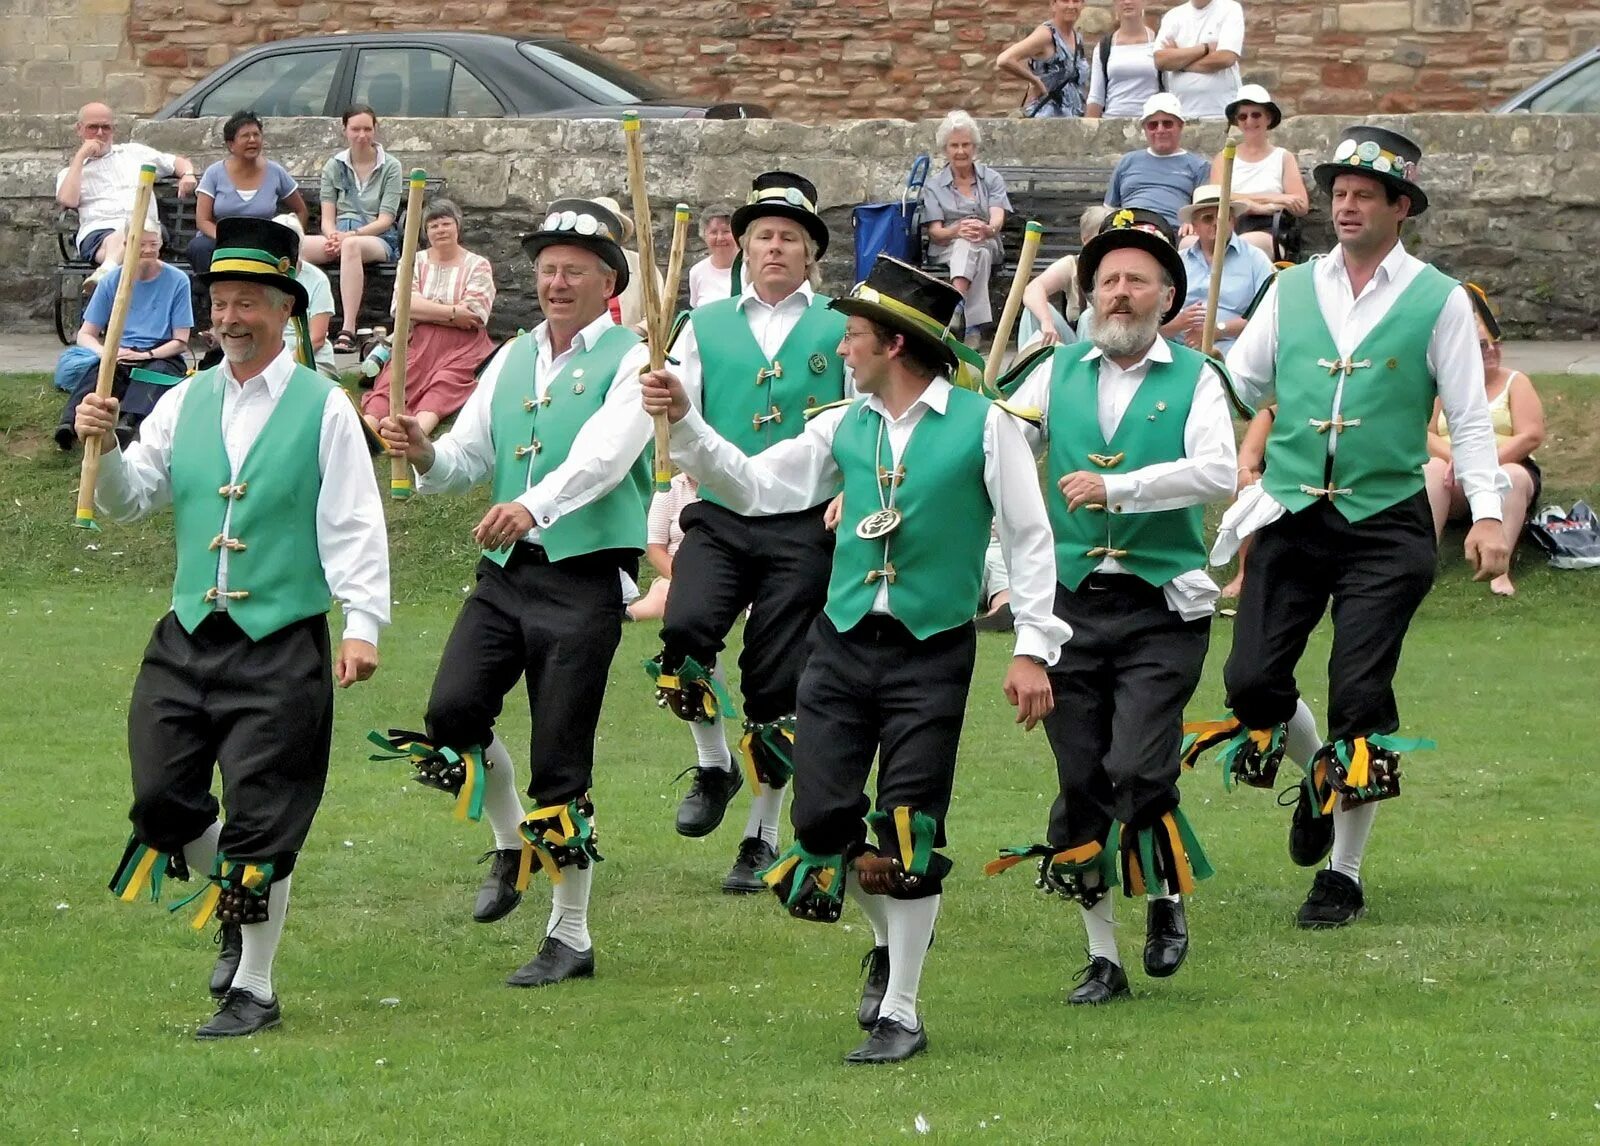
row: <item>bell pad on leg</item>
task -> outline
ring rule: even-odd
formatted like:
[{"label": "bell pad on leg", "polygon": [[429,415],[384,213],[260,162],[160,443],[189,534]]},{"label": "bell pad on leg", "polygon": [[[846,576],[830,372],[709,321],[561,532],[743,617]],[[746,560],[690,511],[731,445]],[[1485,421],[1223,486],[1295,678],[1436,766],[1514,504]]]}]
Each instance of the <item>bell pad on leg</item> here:
[{"label": "bell pad on leg", "polygon": [[802,920],[825,923],[837,922],[842,912],[843,877],[845,861],[842,853],[826,854],[812,853],[796,842],[771,866],[757,873],[764,883],[774,891],[791,916]]},{"label": "bell pad on leg", "polygon": [[198,900],[199,906],[191,928],[202,931],[214,916],[223,924],[246,925],[268,921],[268,896],[275,873],[274,864],[234,860],[219,852],[208,879],[210,885],[168,908],[173,913]]},{"label": "bell pad on leg", "polygon": [[[597,837],[594,827],[594,806],[586,796],[562,805],[552,805],[536,809],[525,817],[519,829],[526,844],[523,866],[528,867],[530,859],[536,858],[541,869],[555,882],[561,882],[561,869],[574,866],[582,870],[603,859],[597,849]],[[519,888],[526,885],[525,877],[519,874]],[[528,848],[533,852],[531,857],[526,855]]]},{"label": "bell pad on leg", "polygon": [[1063,850],[1041,858],[1036,885],[1046,891],[1077,903],[1085,909],[1092,909],[1107,893],[1114,884],[1116,876],[1115,853],[1096,841],[1077,848]]},{"label": "bell pad on leg", "polygon": [[875,894],[886,894],[896,898],[920,898],[939,894],[942,890],[942,881],[954,865],[949,859],[934,849],[939,835],[939,823],[934,817],[909,806],[897,806],[891,809],[870,812],[866,817],[867,826],[877,835],[878,848],[862,857],[868,864],[861,886],[870,892],[869,879],[883,888]]},{"label": "bell pad on leg", "polygon": [[369,760],[407,759],[415,770],[413,782],[456,796],[455,820],[481,820],[486,780],[486,763],[481,746],[475,745],[459,751],[448,746],[435,745],[422,733],[392,728],[385,735],[376,731],[368,733],[368,740],[385,751],[369,756]]},{"label": "bell pad on leg", "polygon": [[138,840],[137,836],[130,836],[121,859],[107,887],[124,902],[133,902],[146,892],[151,902],[159,903],[164,879],[168,877],[187,882],[190,874],[182,852],[164,853]]},{"label": "bell pad on leg", "polygon": [[1218,720],[1188,723],[1183,726],[1184,737],[1180,760],[1182,767],[1193,768],[1202,754],[1212,748],[1220,748],[1219,756],[1225,788],[1230,790],[1236,781],[1257,788],[1272,789],[1285,752],[1286,725],[1277,725],[1264,729],[1249,729],[1236,718],[1227,717]]},{"label": "bell pad on leg", "polygon": [[744,735],[739,742],[745,770],[754,790],[765,788],[784,788],[793,774],[793,763],[795,718],[791,715],[766,723],[749,720],[744,721]]},{"label": "bell pad on leg", "polygon": [[[1326,754],[1327,783],[1332,792],[1340,796],[1346,809],[1398,796],[1400,792],[1400,752],[1434,748],[1433,741],[1402,738],[1381,734],[1338,741],[1324,748],[1319,758]],[[1333,798],[1330,794],[1329,809]]]},{"label": "bell pad on leg", "polygon": [[681,719],[690,722],[713,724],[721,718],[735,719],[738,714],[727,691],[711,672],[690,657],[685,657],[675,671],[670,672],[663,668],[662,658],[644,662],[644,667],[656,684],[655,699],[658,707],[669,709]]}]

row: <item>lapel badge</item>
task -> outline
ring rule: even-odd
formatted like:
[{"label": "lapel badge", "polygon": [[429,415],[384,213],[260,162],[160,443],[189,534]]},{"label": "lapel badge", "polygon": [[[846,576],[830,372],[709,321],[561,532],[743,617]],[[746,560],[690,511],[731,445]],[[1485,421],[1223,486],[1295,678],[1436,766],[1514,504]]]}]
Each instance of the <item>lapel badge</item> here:
[{"label": "lapel badge", "polygon": [[1399,364],[1397,358],[1392,357],[1387,360],[1386,365],[1388,369],[1392,370],[1397,369]]},{"label": "lapel badge", "polygon": [[808,367],[812,374],[821,375],[827,370],[827,359],[820,353],[813,353],[808,360]]},{"label": "lapel badge", "polygon": [[577,378],[583,377],[584,373],[584,369],[580,367],[573,370],[572,373],[572,377]]},{"label": "lapel badge", "polygon": [[572,388],[572,393],[575,395],[580,395],[585,392],[585,388],[584,384],[580,382],[575,382]]}]

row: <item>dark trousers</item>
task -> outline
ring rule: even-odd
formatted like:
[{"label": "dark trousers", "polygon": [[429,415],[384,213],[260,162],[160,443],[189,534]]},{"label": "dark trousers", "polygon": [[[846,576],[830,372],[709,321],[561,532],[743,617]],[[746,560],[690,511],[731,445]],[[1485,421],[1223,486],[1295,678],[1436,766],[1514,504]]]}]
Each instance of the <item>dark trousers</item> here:
[{"label": "dark trousers", "polygon": [[1209,643],[1210,617],[1188,622],[1168,607],[1163,590],[1133,576],[1092,574],[1074,591],[1057,585],[1055,614],[1072,625],[1073,635],[1050,672],[1055,707],[1044,723],[1057,766],[1060,793],[1051,810],[1048,839],[1052,846],[1063,849],[1105,840],[1114,821],[1141,830],[1177,806],[1183,712],[1199,683]]},{"label": "dark trousers", "polygon": [[746,517],[709,502],[697,502],[682,511],[683,540],[673,562],[673,591],[668,597],[662,630],[664,665],[675,670],[687,656],[709,669],[741,611],[750,608],[739,665],[746,718],[764,723],[794,714],[807,632],[825,604],[833,550],[833,536],[822,523],[824,506],[786,516]]},{"label": "dark trousers", "polygon": [[877,809],[911,806],[937,822],[936,846],[942,846],[961,730],[974,664],[977,637],[971,623],[919,641],[893,618],[870,616],[843,635],[824,614],[814,621],[798,693],[792,821],[799,843],[816,854],[856,851],[867,837],[863,817],[871,806],[865,792],[875,755],[878,760]]},{"label": "dark trousers", "polygon": [[251,641],[225,613],[212,613],[190,635],[170,612],[157,623],[134,685],[128,720],[133,796],[130,818],[136,838],[154,848],[171,854],[198,836],[217,818],[219,803],[211,791],[213,765],[221,772],[225,818],[218,846],[230,859],[273,864],[278,878],[289,873],[309,831],[323,793],[328,770],[333,708],[332,668],[326,616],[318,616],[295,623],[259,641]]},{"label": "dark trousers", "polygon": [[619,570],[637,563],[633,554],[610,550],[550,563],[541,547],[518,543],[504,568],[486,558],[479,561],[476,586],[465,602],[445,646],[428,705],[425,727],[432,742],[459,750],[489,744],[505,697],[521,676],[525,678],[532,723],[530,797],[540,806],[568,803],[588,790],[592,781],[595,736],[612,658],[620,641],[623,607]]},{"label": "dark trousers", "polygon": [[[171,386],[184,377],[187,367],[185,359],[178,357],[128,364],[117,364],[113,378],[112,395],[119,400],[120,408],[117,435],[126,446],[135,438],[139,426],[161,399],[169,393]],[[84,397],[95,392],[99,371],[99,360],[87,363],[73,384],[69,398],[61,413],[56,434],[58,444],[68,449],[76,442],[74,423],[77,410]],[[165,385],[134,379],[131,374],[134,368],[170,376],[172,383]]]},{"label": "dark trousers", "polygon": [[1398,731],[1399,717],[1392,685],[1408,625],[1432,585],[1437,560],[1436,543],[1426,493],[1422,492],[1358,523],[1347,522],[1326,500],[1273,522],[1258,533],[1250,555],[1249,573],[1235,620],[1235,640],[1224,670],[1228,706],[1245,725],[1258,729],[1285,722],[1292,715],[1299,695],[1294,673],[1310,635],[1332,600],[1333,643],[1329,661],[1328,737],[1330,741]]}]

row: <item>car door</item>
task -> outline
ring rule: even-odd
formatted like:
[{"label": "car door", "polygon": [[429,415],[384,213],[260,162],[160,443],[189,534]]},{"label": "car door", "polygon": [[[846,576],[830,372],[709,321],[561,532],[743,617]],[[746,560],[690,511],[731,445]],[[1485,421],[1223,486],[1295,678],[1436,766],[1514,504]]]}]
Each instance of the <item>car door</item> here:
[{"label": "car door", "polygon": [[360,46],[356,59],[352,89],[352,103],[370,105],[380,119],[391,116],[437,118],[503,118],[505,107],[488,85],[459,60],[444,51],[420,45]]},{"label": "car door", "polygon": [[1527,101],[1527,110],[1536,114],[1545,113],[1600,114],[1600,56],[1596,56],[1580,67],[1559,78]]},{"label": "car door", "polygon": [[330,114],[344,46],[329,46],[263,54],[247,59],[198,94],[182,109],[183,116],[226,117],[240,110],[252,110],[264,117],[319,117]]}]

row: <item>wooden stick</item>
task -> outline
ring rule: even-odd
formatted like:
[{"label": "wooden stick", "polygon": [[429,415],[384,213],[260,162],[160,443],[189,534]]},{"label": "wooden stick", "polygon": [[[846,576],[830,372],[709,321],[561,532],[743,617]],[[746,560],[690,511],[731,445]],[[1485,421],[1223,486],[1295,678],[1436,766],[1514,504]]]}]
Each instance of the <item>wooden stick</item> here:
[{"label": "wooden stick", "polygon": [[[405,413],[405,395],[407,347],[411,325],[411,308],[413,281],[422,216],[426,173],[421,168],[410,171],[408,185],[407,214],[396,281],[395,325],[391,343],[389,387],[390,413],[397,417]],[[409,460],[403,454],[392,457],[391,482],[391,497],[397,500],[407,499],[413,495],[412,471]]]},{"label": "wooden stick", "polygon": [[672,323],[675,317],[685,251],[688,226],[690,221],[690,209],[686,203],[678,203],[675,210],[674,223],[668,259],[665,286],[663,293],[663,337],[670,337]]},{"label": "wooden stick", "polygon": [[[622,124],[625,136],[629,181],[634,213],[636,237],[641,264],[640,268],[651,371],[659,371],[665,367],[665,342],[671,321],[670,313],[664,316],[656,279],[650,207],[645,179],[644,158],[638,112],[624,112]],[[654,417],[654,483],[658,492],[670,489],[672,470],[670,452],[670,426],[665,413]]]},{"label": "wooden stick", "polygon": [[1015,274],[995,334],[989,357],[985,364],[984,381],[986,389],[993,392],[994,384],[1000,373],[1007,345],[1021,309],[1023,294],[1029,281],[1033,264],[1042,239],[1043,227],[1041,223],[1031,220],[1026,224],[1024,239]]},{"label": "wooden stick", "polygon": [[1210,281],[1206,305],[1201,345],[1202,353],[1209,356],[1213,353],[1216,334],[1216,315],[1219,303],[1224,263],[1231,231],[1231,187],[1237,142],[1230,130],[1224,146],[1222,175],[1217,213],[1217,232],[1212,254]]},{"label": "wooden stick", "polygon": [[[155,165],[143,165],[140,169],[132,210],[126,230],[119,282],[103,339],[95,392],[102,399],[112,394],[117,364],[117,356],[139,270],[140,250],[156,174]],[[82,442],[84,448],[74,525],[79,528],[98,530],[94,515],[94,497],[101,457],[101,436],[94,435]]]}]

